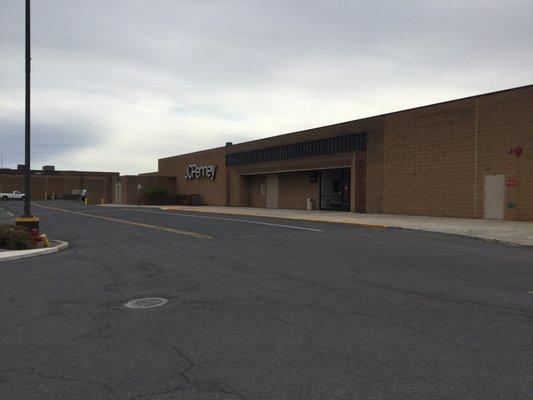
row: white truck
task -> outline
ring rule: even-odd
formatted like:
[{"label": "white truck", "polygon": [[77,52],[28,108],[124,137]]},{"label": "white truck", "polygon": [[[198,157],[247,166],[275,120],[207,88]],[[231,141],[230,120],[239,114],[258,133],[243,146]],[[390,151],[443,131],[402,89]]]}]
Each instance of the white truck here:
[{"label": "white truck", "polygon": [[14,191],[10,193],[0,193],[0,198],[3,200],[24,200],[25,196],[25,194],[18,191]]}]

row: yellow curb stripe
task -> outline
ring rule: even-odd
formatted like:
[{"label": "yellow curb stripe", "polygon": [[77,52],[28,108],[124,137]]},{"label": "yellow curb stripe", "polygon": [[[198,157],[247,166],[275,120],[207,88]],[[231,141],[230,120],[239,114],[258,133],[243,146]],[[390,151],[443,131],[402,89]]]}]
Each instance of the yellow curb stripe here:
[{"label": "yellow curb stripe", "polygon": [[389,228],[389,226],[388,225],[380,224],[360,223],[354,222],[340,222],[343,223],[358,226],[372,228]]},{"label": "yellow curb stripe", "polygon": [[37,217],[17,217],[16,220],[18,222],[38,222],[39,220],[39,218]]},{"label": "yellow curb stripe", "polygon": [[180,230],[168,227],[154,225],[120,219],[103,216],[81,212],[64,209],[36,204],[34,202],[34,205],[42,208],[59,211],[72,214],[80,215],[93,218],[114,222],[122,223],[130,225],[153,229],[197,238],[202,239],[212,239],[211,236],[193,232]]}]

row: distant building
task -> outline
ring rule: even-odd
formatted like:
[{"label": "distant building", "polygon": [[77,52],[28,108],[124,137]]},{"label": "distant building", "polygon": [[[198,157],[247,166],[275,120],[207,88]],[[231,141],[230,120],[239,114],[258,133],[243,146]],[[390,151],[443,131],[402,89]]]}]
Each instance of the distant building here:
[{"label": "distant building", "polygon": [[[119,176],[118,172],[71,171],[62,171],[56,170],[54,166],[44,166],[42,170],[31,170],[31,191],[32,198],[39,200],[43,200],[47,198],[74,198],[81,195],[82,190],[87,190],[87,199],[90,204],[99,204],[102,200],[106,203],[110,203],[114,201],[114,188]],[[0,169],[0,192],[10,192],[16,190],[24,192],[24,164],[15,169],[10,169],[6,168]]]}]

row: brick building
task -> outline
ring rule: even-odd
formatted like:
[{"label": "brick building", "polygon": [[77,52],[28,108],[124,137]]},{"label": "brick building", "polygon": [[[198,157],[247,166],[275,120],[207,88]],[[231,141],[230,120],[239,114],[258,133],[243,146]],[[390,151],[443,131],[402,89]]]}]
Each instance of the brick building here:
[{"label": "brick building", "polygon": [[[119,176],[118,172],[71,171],[63,171],[57,170],[52,166],[46,166],[41,170],[31,170],[31,187],[32,199],[41,200],[52,198],[61,198],[80,195],[81,191],[85,190],[87,194],[87,199],[89,204],[110,203],[114,201],[114,196],[113,189]],[[0,169],[0,192],[24,191],[24,167],[23,165],[18,169]]]},{"label": "brick building", "polygon": [[[176,177],[168,176],[159,176],[153,173],[147,173],[149,174],[131,175],[127,175],[121,176],[116,180],[114,198],[114,202],[120,204],[137,204],[139,201],[139,194],[141,204],[148,204],[146,191],[150,189],[157,188],[165,190],[167,193],[172,195],[176,193]],[[139,192],[138,185],[142,188]]]},{"label": "brick building", "polygon": [[[36,200],[55,199],[74,199],[79,200],[82,190],[86,193],[88,204],[112,203],[127,204],[137,204],[139,200],[138,185],[141,185],[141,203],[147,204],[146,191],[153,188],[159,188],[165,190],[171,195],[176,193],[176,177],[167,177],[156,174],[124,175],[120,177],[118,172],[71,171],[57,170],[52,166],[44,166],[42,170],[31,170],[31,186],[32,198]],[[24,191],[24,165],[20,165],[19,169],[0,168],[0,192]]]},{"label": "brick building", "polygon": [[313,209],[345,210],[355,212],[517,220],[533,220],[533,85],[485,94],[263,139],[182,155],[159,159],[157,175],[175,176],[178,194],[200,194],[206,203],[212,205],[306,209],[311,198]]}]

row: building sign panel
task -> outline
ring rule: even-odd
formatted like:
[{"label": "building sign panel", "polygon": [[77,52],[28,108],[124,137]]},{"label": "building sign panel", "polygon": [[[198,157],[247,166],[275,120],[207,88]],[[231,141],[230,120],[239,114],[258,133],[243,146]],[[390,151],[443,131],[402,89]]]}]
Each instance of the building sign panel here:
[{"label": "building sign panel", "polygon": [[189,164],[186,169],[185,179],[207,179],[214,180],[215,178],[217,165],[212,165],[200,166],[193,164]]}]

